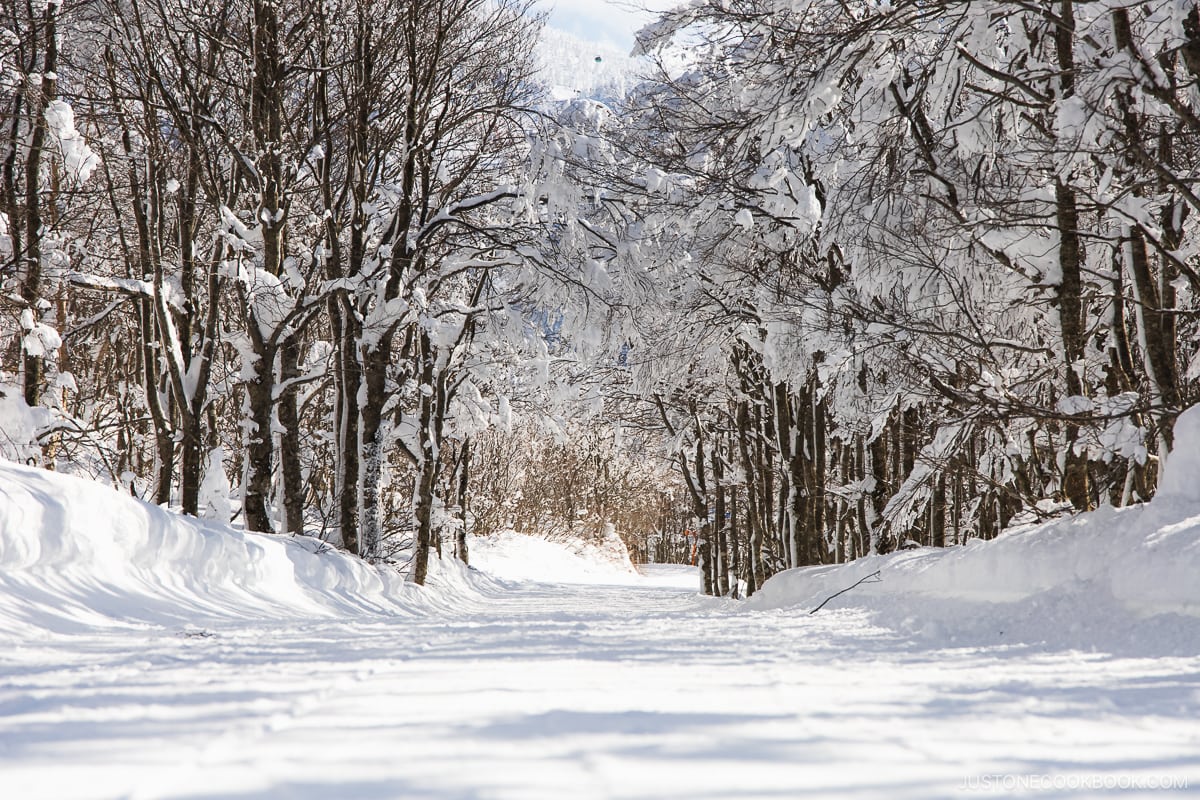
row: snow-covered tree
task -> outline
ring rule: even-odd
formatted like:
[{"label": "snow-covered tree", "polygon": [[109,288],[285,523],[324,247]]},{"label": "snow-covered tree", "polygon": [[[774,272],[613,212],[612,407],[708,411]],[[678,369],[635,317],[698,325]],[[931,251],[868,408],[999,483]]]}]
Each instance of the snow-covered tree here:
[{"label": "snow-covered tree", "polygon": [[[84,236],[74,196],[100,162],[77,127],[73,109],[58,77],[63,60],[63,40],[72,23],[72,10],[58,2],[6,3],[0,6],[0,105],[3,109],[0,166],[0,293],[9,321],[3,364],[18,376],[24,402],[30,409],[45,405],[62,412],[62,388],[70,382],[69,375],[59,375],[57,356],[63,340],[58,329],[64,325],[64,293],[76,240]],[[48,425],[36,434],[47,445]],[[46,462],[53,466],[53,454],[48,454]]]},{"label": "snow-covered tree", "polygon": [[[688,233],[686,270],[657,270],[666,297],[693,281],[702,287],[666,314],[671,329],[685,328],[703,363],[740,363],[763,375],[766,391],[744,392],[767,414],[777,453],[779,537],[788,564],[811,563],[910,540],[932,545],[995,532],[1017,513],[1125,502],[1153,491],[1155,461],[1169,452],[1171,419],[1189,402],[1177,326],[1188,317],[1194,259],[1187,243],[1190,208],[1179,175],[1193,168],[1187,134],[1195,87],[1195,8],[1189,5],[963,2],[852,3],[741,1],[684,5],[642,33],[643,49],[666,48],[660,75],[632,99],[647,191],[679,194],[655,210]],[[694,56],[680,69],[676,38]],[[705,348],[705,334],[723,344]]]}]

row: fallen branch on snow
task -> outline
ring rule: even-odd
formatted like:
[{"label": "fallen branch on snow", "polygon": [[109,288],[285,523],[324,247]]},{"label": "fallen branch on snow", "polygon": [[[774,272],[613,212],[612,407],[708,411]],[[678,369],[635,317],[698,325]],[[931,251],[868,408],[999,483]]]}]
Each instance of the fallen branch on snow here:
[{"label": "fallen branch on snow", "polygon": [[809,612],[810,615],[814,614],[822,608],[831,600],[844,593],[849,591],[866,582],[876,583],[881,581],[880,571],[878,570],[860,579],[854,584],[833,594],[828,597],[818,606]]}]

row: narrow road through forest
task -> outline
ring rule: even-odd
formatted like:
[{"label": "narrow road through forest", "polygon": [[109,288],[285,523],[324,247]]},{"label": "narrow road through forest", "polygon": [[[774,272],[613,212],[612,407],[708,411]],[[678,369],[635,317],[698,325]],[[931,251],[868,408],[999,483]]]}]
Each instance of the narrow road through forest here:
[{"label": "narrow road through forest", "polygon": [[485,798],[567,800],[597,798],[735,798],[1012,796],[1024,785],[1038,796],[1093,797],[1114,786],[1161,798],[1163,781],[1175,792],[1200,791],[1200,727],[1180,696],[1200,697],[1200,660],[1178,658],[1140,659],[1019,648],[924,649],[897,633],[873,627],[862,612],[832,609],[810,617],[805,610],[747,611],[736,603],[698,597],[681,569],[660,569],[624,586],[522,584],[494,589],[442,615],[275,624],[257,620],[205,630],[148,629],[90,634],[23,645],[1,656],[8,680],[0,689],[0,781],[5,799],[121,798],[127,800]]}]

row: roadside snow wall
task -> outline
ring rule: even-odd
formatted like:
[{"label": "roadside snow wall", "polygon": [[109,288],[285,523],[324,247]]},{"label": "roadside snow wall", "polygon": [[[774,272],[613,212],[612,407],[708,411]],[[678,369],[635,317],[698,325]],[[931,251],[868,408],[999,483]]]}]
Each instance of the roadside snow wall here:
[{"label": "roadside snow wall", "polygon": [[99,483],[0,461],[0,632],[35,629],[65,632],[115,625],[202,625],[207,620],[222,620],[414,613],[421,607],[439,603],[472,581],[453,565],[434,565],[433,582],[441,585],[426,592],[406,583],[395,570],[373,567],[309,537],[254,534],[179,515],[129,497]]},{"label": "roadside snow wall", "polygon": [[1127,644],[1158,651],[1200,651],[1200,409],[1187,410],[1177,421],[1175,449],[1169,458],[1159,492],[1151,503],[1117,510],[1110,507],[1051,522],[1012,529],[991,541],[974,540],[961,547],[920,549],[864,558],[845,565],[791,569],[770,579],[747,603],[754,608],[787,608],[806,613],[830,596],[878,570],[880,581],[864,583],[829,602],[821,613],[848,608],[867,609],[884,626],[958,644],[1015,640],[1115,649]]}]

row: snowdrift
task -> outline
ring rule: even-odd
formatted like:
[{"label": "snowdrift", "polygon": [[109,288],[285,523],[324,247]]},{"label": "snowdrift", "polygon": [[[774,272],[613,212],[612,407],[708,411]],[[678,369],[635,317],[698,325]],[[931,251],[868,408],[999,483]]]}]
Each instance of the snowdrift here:
[{"label": "snowdrift", "polygon": [[207,623],[243,619],[328,617],[369,614],[392,615],[416,613],[423,607],[452,602],[452,597],[487,583],[482,577],[445,562],[432,565],[434,589],[424,591],[408,584],[394,570],[369,566],[312,538],[247,533],[172,513],[122,494],[102,484],[0,461],[0,633],[39,629],[65,633],[108,626],[133,625],[201,626]]},{"label": "snowdrift", "polygon": [[313,538],[248,533],[200,519],[181,516],[94,482],[0,460],[0,634],[73,633],[108,627],[149,626],[194,628],[240,620],[331,618],[370,615],[414,615],[458,606],[463,599],[503,590],[488,573],[502,579],[619,584],[639,579],[617,534],[596,542],[554,542],[510,532],[473,540],[472,560],[481,568],[469,569],[452,559],[431,559],[429,584],[422,589],[407,583],[393,568],[370,566]]},{"label": "snowdrift", "polygon": [[879,571],[879,582],[865,582],[830,601],[820,613],[849,608],[867,609],[882,626],[945,644],[969,645],[1002,642],[1055,645],[1141,653],[1200,652],[1200,408],[1191,409],[1177,420],[1176,443],[1158,493],[1151,503],[1119,510],[1108,508],[1047,523],[1011,529],[991,542],[973,541],[964,546],[944,549],[926,548],[861,559],[850,564],[790,570],[771,578],[747,604],[753,608],[787,608],[806,613],[832,595]]}]

